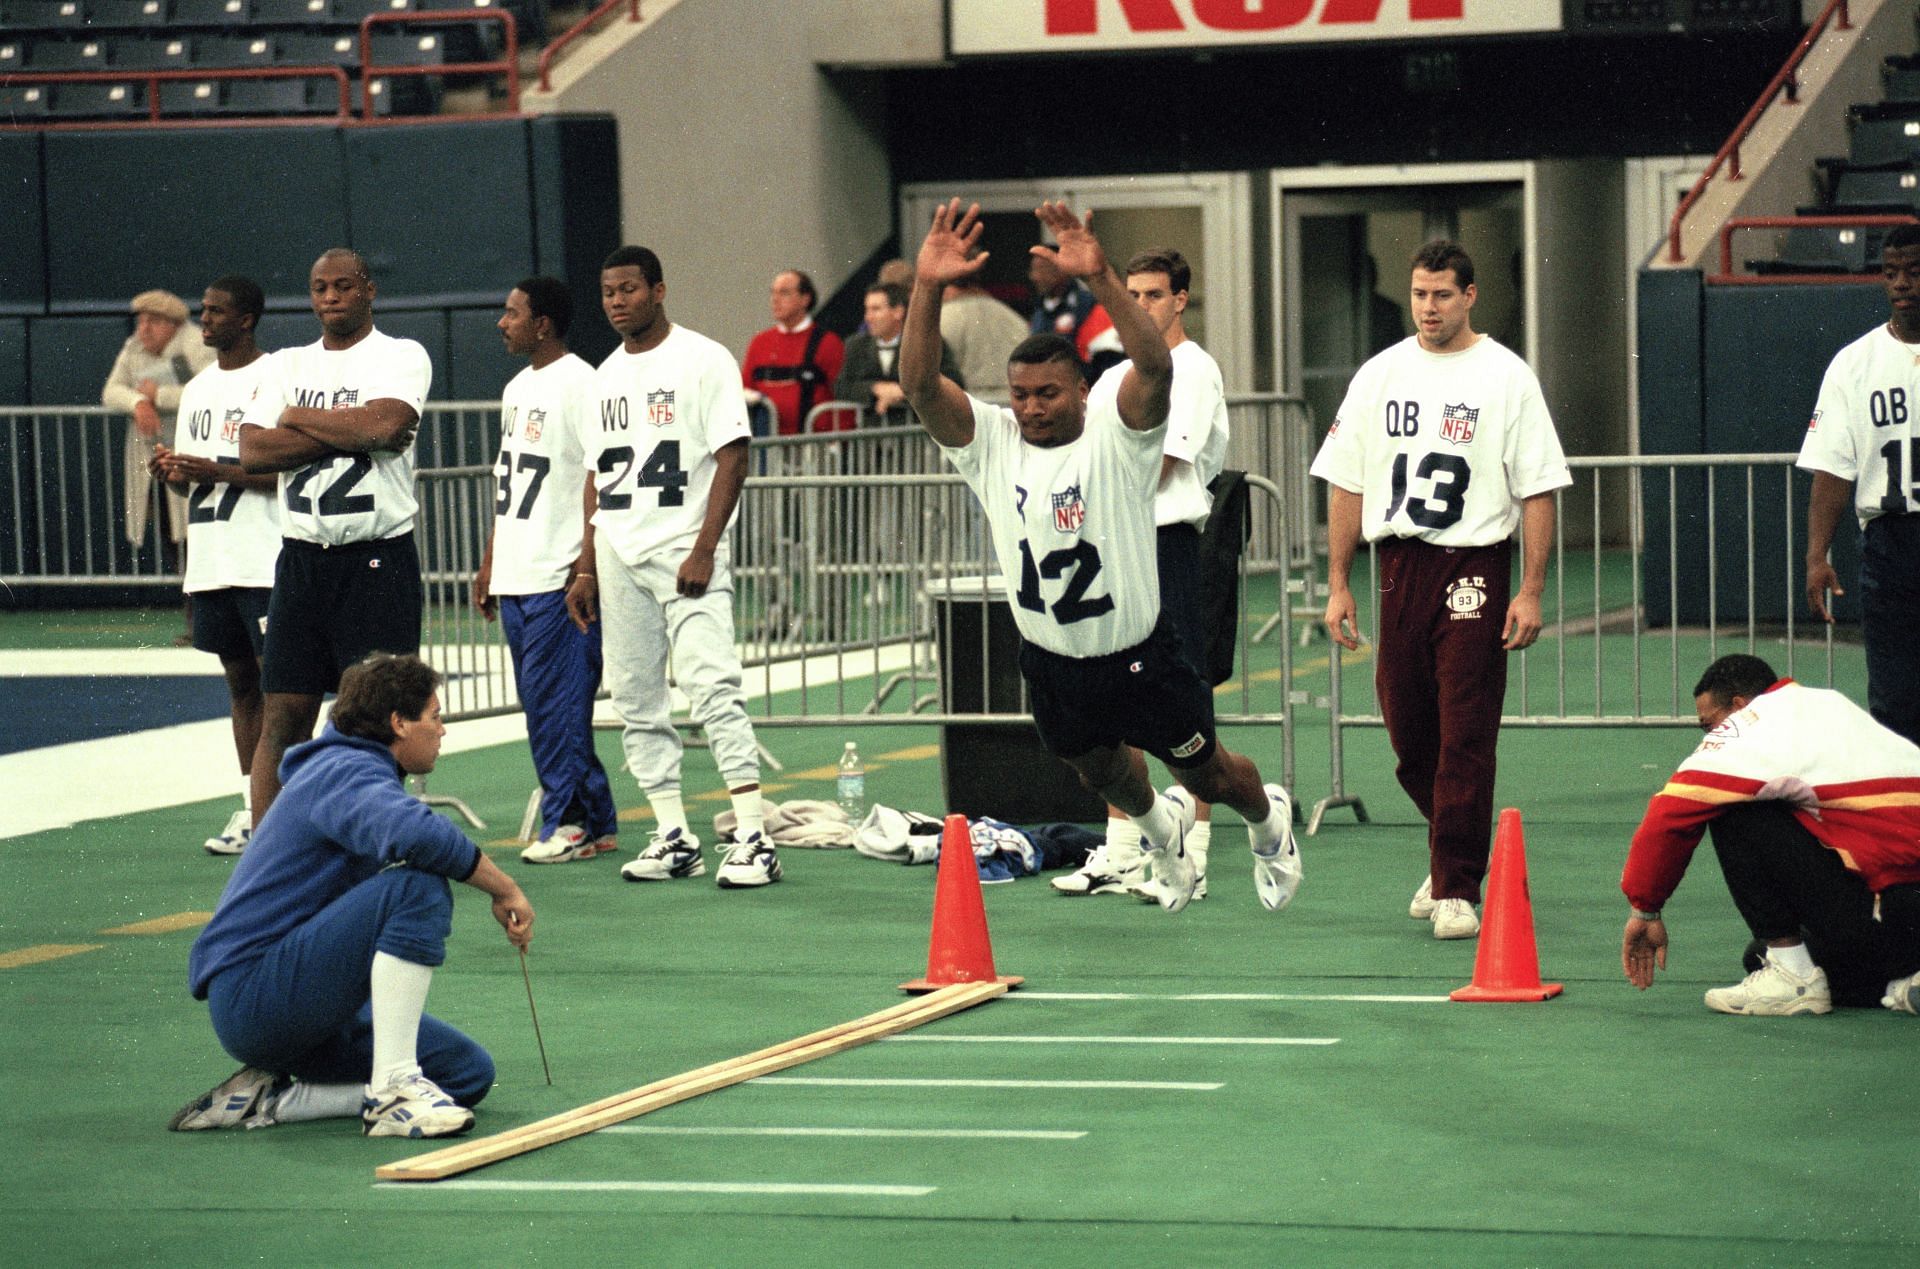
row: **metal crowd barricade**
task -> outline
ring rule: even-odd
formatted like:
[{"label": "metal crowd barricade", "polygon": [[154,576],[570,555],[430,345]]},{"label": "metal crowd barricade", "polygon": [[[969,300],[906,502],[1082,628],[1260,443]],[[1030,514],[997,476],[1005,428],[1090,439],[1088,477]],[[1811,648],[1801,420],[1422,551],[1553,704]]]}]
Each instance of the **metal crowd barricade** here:
[{"label": "metal crowd barricade", "polygon": [[178,586],[178,573],[169,569],[161,538],[162,526],[176,511],[163,497],[161,482],[150,482],[144,531],[136,542],[127,540],[125,442],[131,419],[100,407],[28,407],[0,412],[0,493],[6,508],[0,516],[0,585],[125,585],[147,588]]},{"label": "metal crowd barricade", "polygon": [[[1508,707],[1502,728],[1623,727],[1698,727],[1690,688],[1707,663],[1728,651],[1756,652],[1764,639],[1785,644],[1773,663],[1782,674],[1800,678],[1805,661],[1816,660],[1815,676],[1831,688],[1835,683],[1837,651],[1831,624],[1806,637],[1801,582],[1804,547],[1797,534],[1805,502],[1795,489],[1793,453],[1570,458],[1575,484],[1560,493],[1540,640],[1509,663]],[[1347,703],[1341,648],[1329,644],[1330,794],[1315,805],[1307,831],[1315,832],[1328,810],[1348,806],[1365,823],[1365,806],[1345,786],[1343,735],[1348,728],[1385,726],[1370,675],[1355,706]],[[1371,549],[1356,561],[1355,589],[1368,597],[1361,611],[1372,649],[1378,647],[1379,595],[1358,572],[1363,561],[1377,579],[1377,553]],[[1564,507],[1573,493],[1591,504],[1591,523],[1577,526],[1592,546],[1571,548]],[[1626,501],[1629,540],[1608,542],[1603,511]],[[1521,551],[1515,548],[1514,585],[1520,583]]]}]

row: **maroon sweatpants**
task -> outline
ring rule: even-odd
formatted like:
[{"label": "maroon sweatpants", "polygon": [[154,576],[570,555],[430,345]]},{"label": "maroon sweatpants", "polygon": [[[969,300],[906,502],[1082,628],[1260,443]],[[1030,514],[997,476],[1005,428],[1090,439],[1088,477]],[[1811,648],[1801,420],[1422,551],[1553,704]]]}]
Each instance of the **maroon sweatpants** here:
[{"label": "maroon sweatpants", "polygon": [[1497,739],[1507,677],[1507,655],[1500,643],[1510,595],[1511,545],[1505,542],[1486,547],[1446,548],[1411,539],[1385,538],[1379,545],[1381,623],[1375,686],[1397,763],[1396,777],[1428,823],[1434,898],[1462,898],[1477,903],[1489,860]]}]

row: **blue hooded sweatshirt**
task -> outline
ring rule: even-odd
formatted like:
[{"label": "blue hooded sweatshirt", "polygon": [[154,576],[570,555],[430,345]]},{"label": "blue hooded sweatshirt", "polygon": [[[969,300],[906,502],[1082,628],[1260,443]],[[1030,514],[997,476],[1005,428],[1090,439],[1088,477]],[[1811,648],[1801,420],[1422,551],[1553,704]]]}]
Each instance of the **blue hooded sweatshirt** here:
[{"label": "blue hooded sweatshirt", "polygon": [[460,881],[472,875],[481,852],[459,829],[407,792],[389,747],[377,741],[343,735],[329,723],[317,738],[288,750],[280,766],[281,792],[251,838],[222,895],[214,915],[193,946],[188,964],[193,997],[206,1000],[211,979],[224,970],[256,959],[344,893],[391,865],[400,864]]}]

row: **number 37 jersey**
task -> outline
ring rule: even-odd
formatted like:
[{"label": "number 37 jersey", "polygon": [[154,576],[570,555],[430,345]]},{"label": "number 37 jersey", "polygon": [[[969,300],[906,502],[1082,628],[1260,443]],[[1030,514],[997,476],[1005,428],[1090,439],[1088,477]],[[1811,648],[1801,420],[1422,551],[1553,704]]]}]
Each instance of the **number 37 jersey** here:
[{"label": "number 37 jersey", "polygon": [[1482,336],[1469,349],[1449,354],[1430,353],[1412,336],[1378,354],[1360,368],[1310,470],[1314,476],[1362,496],[1362,537],[1370,543],[1393,535],[1451,547],[1491,546],[1512,537],[1521,517],[1520,500],[1570,485],[1571,475],[1537,380],[1525,362],[1490,337]]},{"label": "number 37 jersey", "polygon": [[597,509],[593,518],[597,543],[610,546],[621,561],[631,567],[662,553],[683,554],[694,545],[705,517],[717,465],[714,455],[727,445],[750,437],[740,370],[730,353],[714,340],[675,324],[658,346],[637,355],[618,346],[598,367],[580,439],[586,467],[597,488]]}]

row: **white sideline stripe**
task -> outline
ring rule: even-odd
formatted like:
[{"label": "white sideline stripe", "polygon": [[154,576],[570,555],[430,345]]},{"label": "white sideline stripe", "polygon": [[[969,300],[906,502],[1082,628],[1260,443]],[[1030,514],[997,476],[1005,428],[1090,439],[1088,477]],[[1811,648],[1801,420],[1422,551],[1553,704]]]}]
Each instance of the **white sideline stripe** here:
[{"label": "white sideline stripe", "polygon": [[911,1139],[1065,1140],[1079,1140],[1088,1134],[1083,1130],[1039,1130],[854,1128],[836,1127],[721,1127],[617,1125],[599,1130],[603,1133],[628,1134],[707,1136],[825,1137]]},{"label": "white sideline stripe", "polygon": [[1313,1002],[1317,1001],[1371,1003],[1448,1003],[1450,998],[1445,995],[1279,993],[1183,993],[1165,994],[1149,993],[1051,992],[1023,990],[1009,994],[1003,999],[1017,1001],[1108,1001],[1159,1000],[1189,1002]]},{"label": "white sideline stripe", "polygon": [[837,1087],[953,1087],[995,1089],[1080,1089],[1113,1090],[1216,1091],[1224,1086],[1221,1082],[1174,1082],[1168,1081],[923,1078],[867,1078],[767,1076],[748,1081],[752,1084],[795,1085]]},{"label": "white sideline stripe", "polygon": [[1105,1044],[1251,1046],[1327,1046],[1340,1042],[1336,1038],[1252,1037],[1213,1036],[1207,1037],[1102,1035],[1073,1036],[1069,1035],[1038,1036],[1034,1035],[895,1035],[882,1038],[886,1042],[955,1043],[966,1044],[989,1043],[1016,1044]]},{"label": "white sideline stripe", "polygon": [[743,1195],[822,1195],[868,1197],[923,1197],[934,1193],[937,1187],[931,1185],[741,1182],[550,1180],[546,1181],[456,1180],[430,1182],[375,1182],[373,1188],[416,1192],[454,1190],[509,1192],[617,1192]]}]

